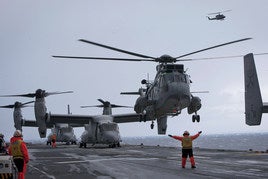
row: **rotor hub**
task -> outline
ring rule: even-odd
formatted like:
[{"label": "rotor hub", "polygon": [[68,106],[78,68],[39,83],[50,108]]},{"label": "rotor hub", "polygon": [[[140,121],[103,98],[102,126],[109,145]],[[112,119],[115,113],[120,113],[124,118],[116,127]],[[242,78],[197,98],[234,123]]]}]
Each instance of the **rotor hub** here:
[{"label": "rotor hub", "polygon": [[176,58],[172,57],[169,55],[165,55],[167,54],[163,55],[158,58],[156,58],[156,62],[163,63],[171,63],[176,62]]}]

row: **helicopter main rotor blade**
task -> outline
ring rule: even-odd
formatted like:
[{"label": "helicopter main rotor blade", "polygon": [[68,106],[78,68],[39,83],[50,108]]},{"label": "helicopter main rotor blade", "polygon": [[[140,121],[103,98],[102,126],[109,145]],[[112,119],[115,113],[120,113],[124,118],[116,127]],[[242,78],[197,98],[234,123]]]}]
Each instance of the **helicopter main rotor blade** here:
[{"label": "helicopter main rotor blade", "polygon": [[243,41],[253,39],[251,38],[243,38],[245,39],[241,39],[225,43],[214,46],[207,48],[196,51],[186,54],[180,56],[175,58],[177,60],[175,61],[180,61],[179,58],[180,58],[194,54],[204,51],[209,50],[215,48],[216,48],[227,45]]},{"label": "helicopter main rotor blade", "polygon": [[226,10],[224,11],[216,12],[212,13],[208,13],[208,15],[218,14],[226,12],[229,12],[233,10]]},{"label": "helicopter main rotor blade", "polygon": [[131,106],[125,106],[119,105],[111,104],[111,107],[114,108],[134,108]]},{"label": "helicopter main rotor blade", "polygon": [[87,43],[98,46],[112,50],[124,53],[135,56],[143,58],[148,58],[155,59],[155,57],[153,57],[145,55],[132,52],[117,48],[105,45],[90,41],[83,39],[79,39],[79,41]]},{"label": "helicopter main rotor blade", "polygon": [[[236,58],[242,57],[245,55],[232,55],[234,56],[229,56],[215,57],[211,57],[199,58],[185,59],[181,59],[178,61],[193,61],[204,60],[208,60],[221,59]],[[255,56],[262,55],[268,55],[268,53],[254,53],[253,55]]]},{"label": "helicopter main rotor blade", "polygon": [[142,59],[126,58],[115,58],[99,57],[89,57],[73,56],[53,56],[51,57],[58,58],[63,58],[78,59],[83,59],[81,60],[85,59],[84,60],[88,59],[99,60],[105,60],[120,61],[154,61],[152,62],[156,61],[152,59]]}]

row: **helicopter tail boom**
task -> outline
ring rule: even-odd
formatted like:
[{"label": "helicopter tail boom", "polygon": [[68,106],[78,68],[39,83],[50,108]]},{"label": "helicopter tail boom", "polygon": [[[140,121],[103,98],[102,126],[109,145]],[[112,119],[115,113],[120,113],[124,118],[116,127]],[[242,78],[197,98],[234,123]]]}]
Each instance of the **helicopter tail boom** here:
[{"label": "helicopter tail boom", "polygon": [[254,58],[252,53],[251,53],[244,56],[244,70],[245,90],[245,110],[246,124],[250,126],[256,125],[260,125],[261,123],[262,113],[268,113],[268,105],[267,103],[263,103],[260,89],[255,65]]}]

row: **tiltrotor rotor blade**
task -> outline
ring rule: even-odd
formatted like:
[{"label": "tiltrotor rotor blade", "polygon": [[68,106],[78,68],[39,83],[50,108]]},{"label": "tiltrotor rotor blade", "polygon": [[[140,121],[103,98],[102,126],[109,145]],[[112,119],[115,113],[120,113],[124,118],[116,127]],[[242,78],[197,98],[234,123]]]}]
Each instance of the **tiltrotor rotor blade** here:
[{"label": "tiltrotor rotor blade", "polygon": [[0,95],[0,97],[30,97],[31,98],[35,97],[35,93],[30,93],[26,94],[14,95]]},{"label": "tiltrotor rotor blade", "polygon": [[10,105],[0,106],[0,108],[14,108],[15,105],[13,104],[14,105]]},{"label": "tiltrotor rotor blade", "polygon": [[13,103],[15,104],[10,105],[0,106],[0,108],[18,108],[27,107],[31,107],[26,105],[32,103],[35,101],[25,102],[27,103],[23,103],[16,101],[18,102]]},{"label": "tiltrotor rotor blade", "polygon": [[63,92],[46,92],[46,96],[53,95],[62,94],[69,93],[73,93],[73,91],[67,91]]},{"label": "tiltrotor rotor blade", "polygon": [[89,106],[79,106],[82,108],[95,107],[104,107],[104,105],[93,105]]}]

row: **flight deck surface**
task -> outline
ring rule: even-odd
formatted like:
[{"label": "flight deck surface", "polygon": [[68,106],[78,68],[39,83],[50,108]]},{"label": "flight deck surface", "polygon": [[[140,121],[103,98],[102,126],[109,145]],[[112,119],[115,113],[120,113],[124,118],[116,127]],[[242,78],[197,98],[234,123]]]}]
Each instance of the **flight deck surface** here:
[{"label": "flight deck surface", "polygon": [[191,169],[189,158],[185,169],[181,168],[181,153],[180,149],[172,147],[146,146],[123,145],[121,148],[110,148],[102,146],[83,148],[79,148],[73,145],[58,145],[56,149],[44,144],[30,144],[28,147],[31,159],[27,167],[26,179],[47,178],[106,178],[121,178],[125,179],[130,178],[155,178],[153,179],[162,178],[188,178],[186,179],[196,178],[261,178],[259,179],[268,178],[268,153],[263,152],[235,151],[204,149],[194,149],[194,152],[197,168]]}]

